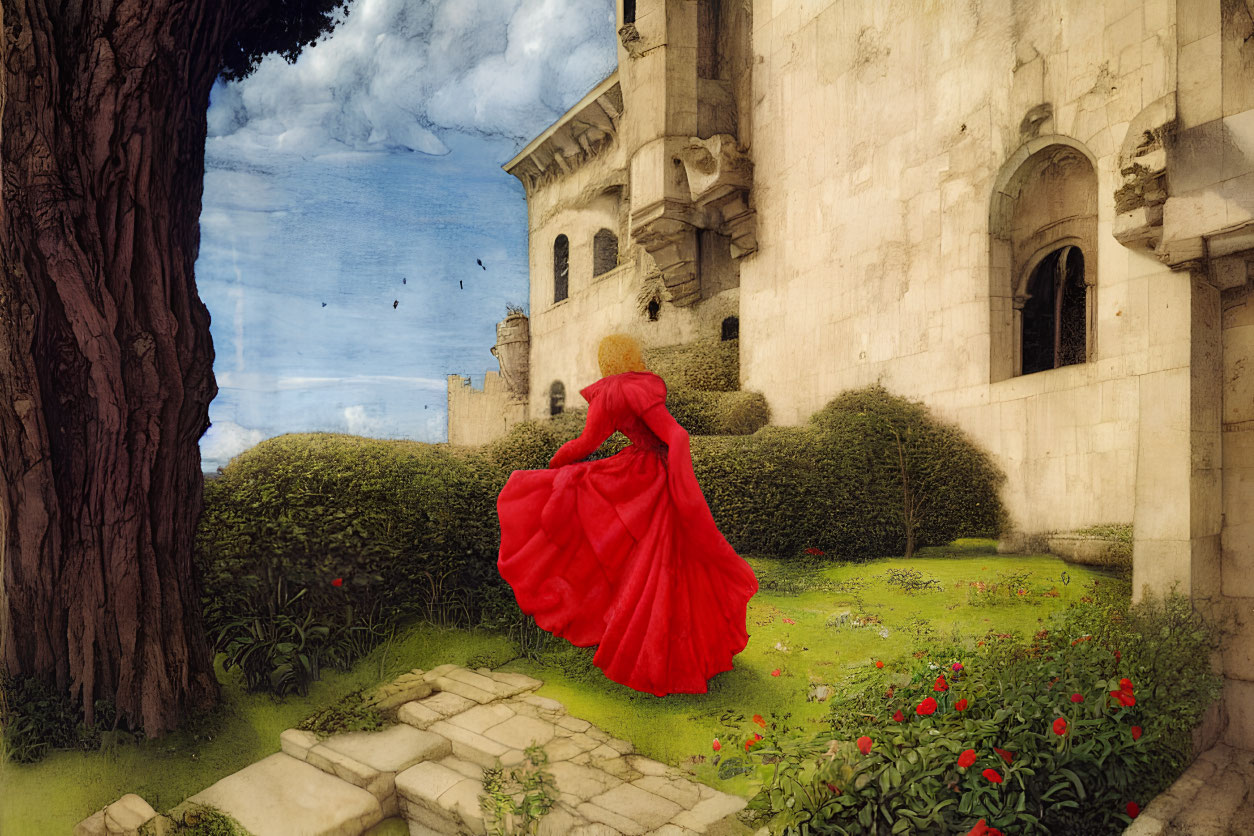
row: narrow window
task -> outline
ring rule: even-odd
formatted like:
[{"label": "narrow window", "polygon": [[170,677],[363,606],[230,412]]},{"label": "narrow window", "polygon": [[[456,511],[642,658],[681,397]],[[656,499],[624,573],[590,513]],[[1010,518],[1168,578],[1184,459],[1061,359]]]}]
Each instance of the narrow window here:
[{"label": "narrow window", "polygon": [[660,303],[656,298],[648,302],[647,309],[647,313],[649,321],[657,321],[659,316],[660,308]]},{"label": "narrow window", "polygon": [[560,302],[568,297],[569,287],[569,239],[564,235],[560,235],[555,239],[554,250],[554,277],[555,283],[554,302]]},{"label": "narrow window", "polygon": [[1022,373],[1026,374],[1086,362],[1086,333],[1087,289],[1084,278],[1084,257],[1077,246],[1068,245],[1052,252],[1035,267],[1027,285],[1027,296],[1022,309]]},{"label": "narrow window", "polygon": [[593,276],[599,276],[614,269],[618,262],[618,240],[616,235],[608,229],[602,229],[594,235],[593,250],[593,256],[594,267]]},{"label": "narrow window", "polygon": [[717,46],[718,36],[719,2],[715,0],[701,0],[698,7],[697,73],[699,78],[708,79],[718,79],[718,53]]},{"label": "narrow window", "polygon": [[725,341],[730,340],[738,339],[738,317],[732,316],[724,319],[721,326],[721,340]]},{"label": "narrow window", "polygon": [[624,0],[623,5],[623,21],[624,25],[634,23],[636,18],[636,4],[635,0]]},{"label": "narrow window", "polygon": [[565,388],[563,383],[559,381],[554,381],[550,387],[550,415],[555,416],[560,414],[564,411],[565,392]]}]

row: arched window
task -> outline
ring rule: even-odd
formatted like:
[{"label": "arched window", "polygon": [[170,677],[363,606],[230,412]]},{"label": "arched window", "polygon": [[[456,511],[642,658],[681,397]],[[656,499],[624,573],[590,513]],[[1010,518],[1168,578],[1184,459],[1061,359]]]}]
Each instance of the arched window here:
[{"label": "arched window", "polygon": [[554,302],[560,302],[568,297],[569,289],[569,239],[563,234],[556,237],[554,248],[554,280],[555,284],[554,297]]},{"label": "arched window", "polygon": [[1022,148],[1004,166],[994,189],[990,215],[990,368],[992,381],[1088,362],[1094,356],[1097,279],[1097,175],[1089,153],[1075,141],[1063,136],[1033,141]]},{"label": "arched window", "polygon": [[623,21],[624,25],[634,23],[636,18],[636,0],[623,0]]},{"label": "arched window", "polygon": [[721,326],[721,340],[725,341],[729,340],[738,339],[738,317],[734,316],[730,316],[723,320]]},{"label": "arched window", "polygon": [[560,414],[564,411],[565,392],[565,388],[563,383],[559,381],[554,381],[551,385],[549,390],[550,410],[550,415],[555,416]]},{"label": "arched window", "polygon": [[593,276],[599,276],[614,269],[618,263],[618,238],[612,231],[603,228],[595,234],[593,244]]},{"label": "arched window", "polygon": [[1086,295],[1084,258],[1079,246],[1067,245],[1051,252],[1032,269],[1026,288],[1027,295],[1022,308],[1022,343],[1021,347],[1022,373],[1026,374],[1083,362],[1086,358]]}]

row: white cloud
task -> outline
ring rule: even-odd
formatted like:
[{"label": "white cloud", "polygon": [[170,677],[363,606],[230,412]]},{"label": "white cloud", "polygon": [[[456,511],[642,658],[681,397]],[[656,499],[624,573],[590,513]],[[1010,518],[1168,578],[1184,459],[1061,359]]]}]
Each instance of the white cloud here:
[{"label": "white cloud", "polygon": [[266,439],[266,434],[260,430],[246,428],[232,421],[214,421],[201,440],[200,445],[203,464],[215,467],[224,466],[232,458]]},{"label": "white cloud", "polygon": [[216,87],[209,115],[209,148],[213,156],[268,149],[313,156],[347,150],[407,150],[430,154],[448,153],[437,132],[444,129],[504,137],[522,143],[541,131],[613,69],[616,53],[614,45],[614,3],[609,0],[356,0],[343,22],[323,41],[305,50],[294,66],[277,56],[268,56],[248,80]]},{"label": "white cloud", "polygon": [[315,388],[341,389],[352,386],[371,386],[388,385],[405,386],[440,391],[446,391],[447,383],[445,379],[388,375],[316,376],[286,376],[263,373],[224,371],[216,371],[215,376],[219,389],[236,389],[252,391],[272,391],[293,390],[302,391]]}]

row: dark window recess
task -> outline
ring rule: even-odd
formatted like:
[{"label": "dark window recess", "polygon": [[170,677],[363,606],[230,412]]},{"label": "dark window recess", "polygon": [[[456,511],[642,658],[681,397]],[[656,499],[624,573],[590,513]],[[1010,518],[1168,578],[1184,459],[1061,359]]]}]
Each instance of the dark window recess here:
[{"label": "dark window recess", "polygon": [[697,76],[704,79],[715,79],[719,78],[718,69],[719,0],[700,0],[698,12]]},{"label": "dark window recess", "polygon": [[660,308],[660,302],[656,299],[652,299],[647,306],[647,313],[649,321],[657,321],[659,316]]},{"label": "dark window recess", "polygon": [[618,240],[616,235],[608,229],[602,229],[594,235],[593,250],[593,257],[594,267],[593,276],[599,276],[614,269],[618,263]]},{"label": "dark window recess", "polygon": [[560,302],[568,297],[569,289],[569,239],[564,235],[560,235],[555,239],[554,250],[554,280],[555,284],[554,297],[554,302]]},{"label": "dark window recess", "polygon": [[629,24],[634,23],[636,18],[636,4],[635,0],[624,0],[623,5],[623,24]]},{"label": "dark window recess", "polygon": [[721,326],[721,340],[725,341],[738,339],[738,317],[733,316],[723,319]]},{"label": "dark window recess", "polygon": [[563,383],[559,381],[554,381],[550,387],[549,400],[550,398],[550,415],[555,416],[560,414],[564,411],[565,392],[565,388]]},{"label": "dark window recess", "polygon": [[1022,374],[1028,374],[1086,361],[1087,293],[1084,277],[1084,257],[1079,247],[1067,246],[1048,254],[1033,271],[1027,286],[1028,295],[1022,310]]}]

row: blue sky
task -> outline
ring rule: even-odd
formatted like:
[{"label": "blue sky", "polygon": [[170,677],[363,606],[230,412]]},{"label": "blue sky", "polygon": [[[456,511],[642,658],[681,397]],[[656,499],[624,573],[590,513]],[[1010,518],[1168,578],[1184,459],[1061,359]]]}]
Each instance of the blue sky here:
[{"label": "blue sky", "polygon": [[215,85],[211,99],[197,284],[210,313],[219,394],[210,406],[211,427],[201,441],[202,467],[210,472],[259,441],[288,432],[331,431],[441,442],[446,438],[446,376],[469,373],[477,386],[496,362],[489,351],[507,303],[527,305],[527,209],[522,185],[499,167],[615,68],[614,3],[608,0],[357,0],[334,32],[291,65],[271,56],[244,82]]}]

